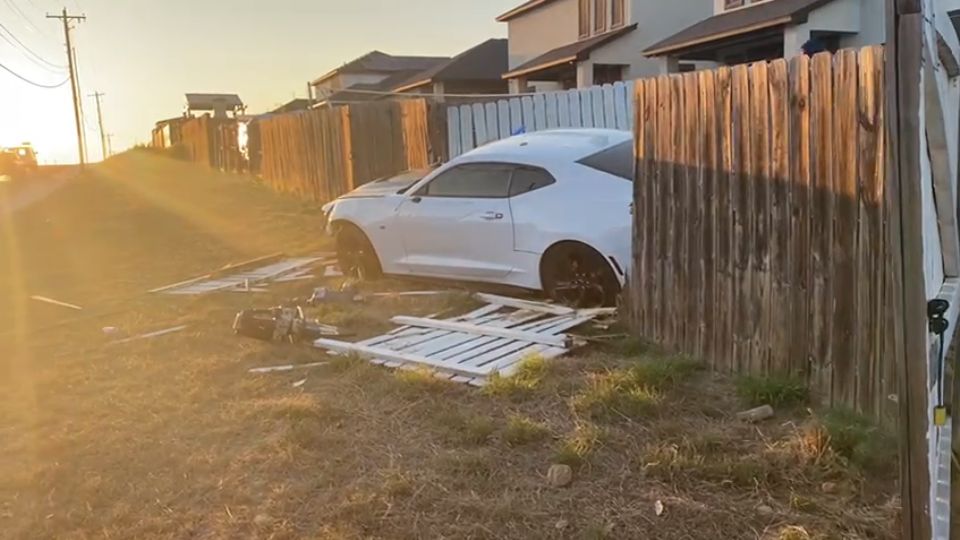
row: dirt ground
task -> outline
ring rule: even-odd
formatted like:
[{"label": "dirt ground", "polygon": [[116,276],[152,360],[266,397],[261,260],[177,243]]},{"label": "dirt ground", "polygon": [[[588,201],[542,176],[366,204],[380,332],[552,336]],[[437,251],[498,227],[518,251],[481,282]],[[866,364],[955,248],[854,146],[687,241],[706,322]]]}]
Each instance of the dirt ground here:
[{"label": "dirt ground", "polygon": [[[318,282],[295,282],[252,294],[226,293],[196,298],[144,294],[148,290],[239,261],[279,251],[299,256],[328,250],[317,205],[275,193],[247,178],[218,174],[141,151],[111,159],[37,204],[0,220],[0,538],[311,538],[315,539],[750,538],[896,538],[895,460],[852,434],[854,421],[831,431],[826,411],[810,411],[779,385],[758,383],[753,392],[783,401],[775,417],[755,425],[738,421],[734,414],[746,407],[744,383],[697,369],[695,359],[677,358],[632,339],[592,345],[574,356],[543,363],[531,358],[516,378],[499,380],[484,390],[446,383],[420,372],[394,372],[350,358],[331,358],[305,346],[267,344],[235,337],[229,327],[236,311],[306,294]],[[389,317],[469,309],[467,295],[379,300],[358,304],[325,306],[310,313],[360,338],[390,329]],[[187,324],[183,332],[117,345],[101,330],[109,325],[131,335]],[[330,359],[327,367],[252,376],[248,368]],[[574,480],[566,487],[551,487],[546,472],[555,463],[570,465]],[[425,285],[391,280],[364,285],[366,290],[422,289]],[[32,294],[84,306],[81,312],[30,300]],[[3,186],[0,198],[11,196],[17,186]]]}]

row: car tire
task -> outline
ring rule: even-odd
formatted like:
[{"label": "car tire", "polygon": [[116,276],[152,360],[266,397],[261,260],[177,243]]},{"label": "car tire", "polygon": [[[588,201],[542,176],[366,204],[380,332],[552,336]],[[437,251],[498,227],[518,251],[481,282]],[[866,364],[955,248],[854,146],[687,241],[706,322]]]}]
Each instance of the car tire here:
[{"label": "car tire", "polygon": [[376,279],[382,277],[382,268],[377,254],[370,241],[363,231],[354,225],[346,223],[336,227],[336,246],[339,266],[341,270],[345,275],[365,280]]},{"label": "car tire", "polygon": [[552,299],[559,303],[577,308],[605,306],[616,306],[622,287],[611,266],[601,254],[586,244],[575,242],[562,242],[551,247],[544,255],[541,261],[541,277],[544,292]]}]

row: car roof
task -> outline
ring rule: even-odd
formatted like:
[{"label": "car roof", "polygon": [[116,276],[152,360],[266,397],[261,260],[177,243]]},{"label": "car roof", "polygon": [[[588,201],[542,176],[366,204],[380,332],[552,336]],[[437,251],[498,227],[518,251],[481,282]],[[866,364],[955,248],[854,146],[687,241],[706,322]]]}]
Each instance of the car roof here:
[{"label": "car roof", "polygon": [[530,163],[566,161],[571,163],[616,145],[632,139],[632,133],[628,131],[592,128],[582,129],[562,129],[541,131],[518,135],[482,146],[462,155],[458,161],[482,161],[487,160]]}]

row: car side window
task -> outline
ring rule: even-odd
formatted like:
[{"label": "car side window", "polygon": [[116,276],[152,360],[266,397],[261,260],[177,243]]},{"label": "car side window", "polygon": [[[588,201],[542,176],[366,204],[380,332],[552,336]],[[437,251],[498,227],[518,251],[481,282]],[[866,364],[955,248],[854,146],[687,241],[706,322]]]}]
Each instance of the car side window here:
[{"label": "car side window", "polygon": [[426,185],[419,189],[415,195],[427,197],[492,198],[506,198],[509,194],[511,167],[497,164],[468,164],[452,168],[442,173],[433,179]]},{"label": "car side window", "polygon": [[523,166],[518,166],[514,171],[511,183],[510,193],[510,197],[514,197],[520,195],[537,190],[555,183],[556,181],[553,176],[545,170],[539,168]]}]

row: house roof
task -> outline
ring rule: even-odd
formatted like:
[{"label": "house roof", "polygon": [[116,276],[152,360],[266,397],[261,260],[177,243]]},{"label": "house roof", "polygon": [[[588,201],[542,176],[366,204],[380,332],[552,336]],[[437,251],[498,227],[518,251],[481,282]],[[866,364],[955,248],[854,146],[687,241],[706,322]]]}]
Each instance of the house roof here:
[{"label": "house roof", "polygon": [[500,80],[508,65],[508,40],[494,38],[486,41],[463,52],[446,62],[439,64],[432,68],[418,73],[398,84],[393,87],[397,92],[414,88],[438,81],[467,80]]},{"label": "house roof", "polygon": [[438,64],[448,61],[450,57],[408,56],[395,56],[375,50],[342,65],[330,71],[313,81],[313,84],[318,84],[336,75],[346,73],[391,73],[401,71],[416,72],[431,68]]},{"label": "house roof", "polygon": [[310,100],[303,98],[296,98],[269,112],[275,114],[302,110],[306,110],[309,108]]},{"label": "house roof", "polygon": [[628,26],[621,28],[556,48],[516,67],[501,77],[508,79],[534,72],[565,63],[583,60],[589,57],[590,52],[638,28],[636,23]]},{"label": "house roof", "polygon": [[370,101],[379,99],[385,97],[404,81],[409,80],[416,75],[420,71],[410,70],[399,71],[376,83],[357,83],[347,88],[341,89],[326,97],[325,101],[332,102],[343,102]]},{"label": "house roof", "polygon": [[505,22],[531,11],[552,3],[557,0],[528,0],[522,4],[502,14],[495,19],[500,22]]},{"label": "house roof", "polygon": [[228,108],[236,108],[243,107],[243,103],[237,94],[192,93],[185,94],[188,107],[192,110],[212,110],[219,106],[225,106]]},{"label": "house roof", "polygon": [[643,53],[648,56],[657,56],[710,42],[780,25],[797,24],[805,22],[809,13],[829,3],[834,0],[772,0],[772,1],[730,11],[703,20],[647,48]]}]

